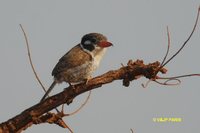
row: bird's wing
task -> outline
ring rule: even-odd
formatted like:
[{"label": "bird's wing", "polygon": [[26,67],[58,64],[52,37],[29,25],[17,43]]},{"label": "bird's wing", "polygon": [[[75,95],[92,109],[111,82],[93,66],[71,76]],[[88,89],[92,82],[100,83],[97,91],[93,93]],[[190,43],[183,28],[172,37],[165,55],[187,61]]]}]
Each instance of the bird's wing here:
[{"label": "bird's wing", "polygon": [[62,72],[67,70],[68,69],[76,67],[81,65],[88,61],[92,60],[92,56],[88,53],[81,49],[80,44],[79,44],[74,47],[67,53],[61,58],[60,59],[59,61],[54,68],[52,72],[52,76],[54,76]]}]

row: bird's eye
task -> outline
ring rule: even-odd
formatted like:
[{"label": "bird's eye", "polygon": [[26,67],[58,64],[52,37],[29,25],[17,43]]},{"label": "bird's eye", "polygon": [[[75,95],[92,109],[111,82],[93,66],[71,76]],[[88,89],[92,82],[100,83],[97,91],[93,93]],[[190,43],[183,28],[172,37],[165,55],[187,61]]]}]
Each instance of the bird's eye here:
[{"label": "bird's eye", "polygon": [[89,40],[87,40],[83,43],[86,45],[91,45],[93,43]]}]

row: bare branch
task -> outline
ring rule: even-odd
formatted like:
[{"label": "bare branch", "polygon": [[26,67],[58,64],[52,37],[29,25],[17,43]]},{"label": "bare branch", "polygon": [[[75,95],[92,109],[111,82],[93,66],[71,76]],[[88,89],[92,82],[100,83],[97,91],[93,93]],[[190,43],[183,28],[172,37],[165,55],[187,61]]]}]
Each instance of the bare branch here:
[{"label": "bare branch", "polygon": [[[200,76],[200,74],[188,74],[179,76],[167,77],[161,77],[157,76],[158,71],[159,73],[160,68],[162,68],[167,64],[175,57],[176,57],[185,46],[191,38],[197,26],[199,18],[200,12],[200,6],[199,6],[197,15],[196,20],[193,27],[192,31],[189,36],[178,51],[169,59],[165,62],[166,59],[169,51],[170,45],[170,35],[168,27],[167,28],[168,44],[167,52],[162,62],[160,67],[156,73],[154,74],[156,74],[155,79],[152,79],[152,81],[154,81],[159,84],[164,85],[179,85],[181,82],[180,78],[194,76]],[[159,79],[166,79],[166,81],[162,83],[163,82],[156,81]],[[177,83],[172,83],[174,84],[168,83],[171,81],[177,81]],[[143,87],[146,87],[149,83],[151,81],[147,82],[146,86],[143,85]]]},{"label": "bare branch", "polygon": [[77,114],[87,103],[91,95],[91,91],[89,91],[89,93],[85,101],[78,109],[73,112],[66,114],[64,115],[67,116],[71,116]]},{"label": "bare branch", "polygon": [[169,59],[162,65],[164,67],[167,63],[168,65],[168,61],[169,63],[173,58],[179,54],[179,53],[185,46],[191,38],[197,26],[199,18],[200,11],[200,7],[199,6],[198,11],[195,23],[193,28],[192,31],[189,36],[186,40],[178,51]]},{"label": "bare branch", "polygon": [[168,43],[167,50],[163,60],[161,64],[161,68],[162,67],[168,55],[170,47],[171,42],[169,30],[168,25],[167,27],[167,31]]},{"label": "bare branch", "polygon": [[29,46],[28,38],[24,29],[21,23],[20,26],[20,27],[24,35],[26,43],[28,54],[29,62],[30,64],[34,74],[38,82],[44,91],[45,93],[46,91],[46,90],[41,81],[38,75],[37,74],[37,73],[32,62],[31,53]]},{"label": "bare branch", "polygon": [[157,75],[156,79],[170,79],[181,78],[195,76],[200,76],[200,74],[187,74],[185,75],[176,76],[170,77],[158,77]]},{"label": "bare branch", "polygon": [[[143,76],[147,78],[151,79],[157,69],[159,68],[160,64],[159,62],[155,62],[147,65],[143,64],[143,60],[138,60],[134,62],[130,60],[127,65],[117,70],[113,70],[106,73],[93,79],[89,80],[87,84],[82,84],[76,85],[72,88],[71,86],[67,88],[62,92],[48,98],[44,101],[33,106],[28,109],[27,109],[20,114],[14,117],[7,121],[0,124],[0,130],[14,132],[18,132],[24,130],[28,127],[34,124],[35,124],[43,118],[47,118],[44,121],[49,123],[50,119],[52,123],[52,119],[55,120],[55,117],[46,117],[44,116],[48,116],[44,114],[59,106],[65,103],[71,104],[70,103],[70,101],[77,96],[83,93],[91,90],[97,88],[101,87],[102,85],[110,83],[116,80],[120,80],[124,81],[129,82],[138,78],[139,77]],[[59,120],[63,116],[55,115],[59,118],[56,119]],[[57,124],[56,122],[58,121],[53,121],[53,123]],[[160,71],[163,72],[162,68]]]}]

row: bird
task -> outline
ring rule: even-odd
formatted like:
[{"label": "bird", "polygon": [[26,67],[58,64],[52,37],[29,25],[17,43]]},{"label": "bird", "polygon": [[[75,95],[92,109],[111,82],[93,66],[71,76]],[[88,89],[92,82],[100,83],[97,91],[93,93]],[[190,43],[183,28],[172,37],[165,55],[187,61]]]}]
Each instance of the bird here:
[{"label": "bird", "polygon": [[67,82],[70,86],[82,83],[87,83],[89,79],[91,79],[93,73],[99,66],[100,62],[106,51],[108,47],[113,46],[113,44],[107,40],[107,37],[100,33],[88,33],[82,37],[81,42],[75,46],[59,59],[58,63],[55,66],[52,72],[52,76],[54,77],[54,80],[45,94],[40,101],[40,102],[44,101],[49,94],[55,86],[56,84],[64,82]]}]

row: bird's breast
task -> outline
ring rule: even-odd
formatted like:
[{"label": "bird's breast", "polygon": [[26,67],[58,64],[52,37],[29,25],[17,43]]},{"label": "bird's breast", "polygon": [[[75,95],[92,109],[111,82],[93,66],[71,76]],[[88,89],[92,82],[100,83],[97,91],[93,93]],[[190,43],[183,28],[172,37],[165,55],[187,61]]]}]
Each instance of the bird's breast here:
[{"label": "bird's breast", "polygon": [[88,79],[89,79],[97,67],[96,64],[95,66],[93,61],[88,61],[83,64],[79,66],[69,69],[65,72],[63,73],[64,75],[62,76],[66,78],[65,81],[72,83],[79,83]]},{"label": "bird's breast", "polygon": [[97,53],[93,55],[93,63],[95,64],[93,64],[95,68],[98,68],[99,65],[101,60],[103,57],[106,51],[106,49],[102,49],[102,50],[95,52]]}]

